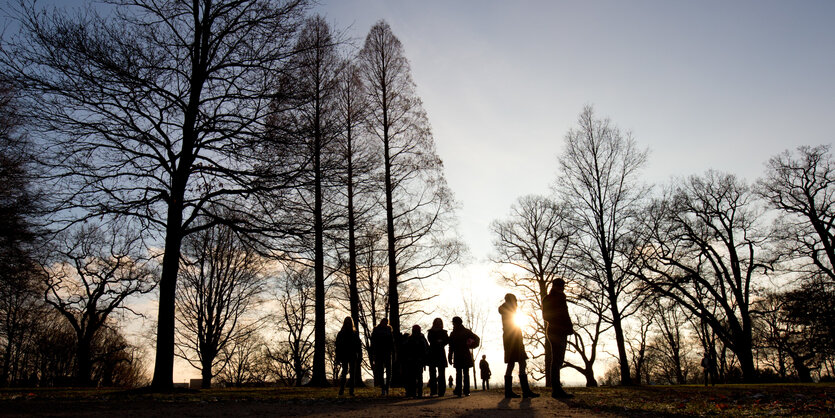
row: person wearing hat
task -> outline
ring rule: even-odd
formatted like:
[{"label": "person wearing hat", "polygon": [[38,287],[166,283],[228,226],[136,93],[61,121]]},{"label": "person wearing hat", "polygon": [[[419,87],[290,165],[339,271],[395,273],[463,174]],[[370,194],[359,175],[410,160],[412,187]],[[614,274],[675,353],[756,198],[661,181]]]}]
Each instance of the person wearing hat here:
[{"label": "person wearing hat", "polygon": [[505,301],[499,308],[499,312],[502,318],[503,330],[503,346],[505,354],[504,360],[507,365],[505,376],[505,398],[519,398],[519,395],[513,392],[512,387],[512,374],[515,364],[519,363],[519,375],[520,385],[523,392],[521,397],[528,398],[533,398],[541,396],[531,390],[529,384],[526,371],[526,361],[528,358],[524,348],[521,329],[515,322],[515,317],[517,313],[517,298],[511,293],[505,294]]},{"label": "person wearing hat", "polygon": [[449,363],[453,364],[456,370],[455,388],[453,392],[457,397],[465,396],[469,396],[470,390],[469,368],[474,367],[474,361],[470,348],[470,341],[478,340],[478,337],[470,330],[464,327],[462,319],[457,316],[452,319],[453,328],[449,336],[449,352],[448,357]]},{"label": "person wearing hat", "polygon": [[553,284],[550,293],[542,300],[543,318],[546,322],[546,335],[551,347],[552,361],[550,369],[552,392],[552,398],[570,398],[574,396],[566,393],[561,386],[560,373],[564,360],[568,336],[574,334],[573,325],[568,312],[566,296],[564,292],[565,281],[561,279],[556,279]]}]

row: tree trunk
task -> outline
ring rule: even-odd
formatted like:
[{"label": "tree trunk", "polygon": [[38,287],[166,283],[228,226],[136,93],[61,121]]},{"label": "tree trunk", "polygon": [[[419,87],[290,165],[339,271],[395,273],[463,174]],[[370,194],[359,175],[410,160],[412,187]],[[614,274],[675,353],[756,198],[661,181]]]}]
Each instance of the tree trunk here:
[{"label": "tree trunk", "polygon": [[202,362],[201,367],[202,365],[201,374],[202,376],[201,389],[210,389],[212,384],[212,364],[214,359],[205,358]]},{"label": "tree trunk", "polygon": [[612,323],[615,334],[618,351],[620,369],[621,373],[621,385],[627,386],[634,385],[631,377],[628,358],[625,347],[625,341],[620,313],[617,303],[617,297],[612,290],[609,290],[609,297],[611,306],[612,318]]},{"label": "tree trunk", "polygon": [[79,337],[78,342],[76,356],[76,374],[75,378],[78,385],[84,387],[88,387],[92,386],[91,375],[92,370],[91,347],[91,342],[89,338]]},{"label": "tree trunk", "polygon": [[314,253],[315,293],[314,299],[315,307],[314,342],[314,349],[312,378],[308,385],[324,387],[330,386],[327,378],[325,357],[326,351],[325,294],[324,256],[323,241],[324,228],[323,219],[322,172],[321,161],[322,135],[317,116],[314,128],[314,217]]},{"label": "tree trunk", "polygon": [[598,387],[598,384],[596,380],[594,375],[593,368],[589,365],[587,365],[584,375],[586,379],[586,387]]},{"label": "tree trunk", "polygon": [[178,273],[180,251],[182,240],[182,192],[177,200],[169,203],[169,209],[161,276],[159,284],[159,294],[157,340],[154,373],[151,387],[157,391],[170,391],[173,387],[173,375],[175,316],[175,297],[176,281]]}]

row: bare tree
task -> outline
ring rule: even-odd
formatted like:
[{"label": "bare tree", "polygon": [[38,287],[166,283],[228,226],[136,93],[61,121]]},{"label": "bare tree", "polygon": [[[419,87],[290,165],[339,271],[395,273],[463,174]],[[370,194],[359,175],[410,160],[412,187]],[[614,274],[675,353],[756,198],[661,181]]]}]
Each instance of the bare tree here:
[{"label": "bare tree", "polygon": [[368,131],[382,143],[388,268],[389,323],[396,332],[400,331],[400,318],[402,311],[399,288],[409,282],[434,276],[459,258],[462,248],[458,240],[450,239],[448,233],[454,206],[453,197],[445,182],[442,163],[436,152],[428,120],[412,81],[409,63],[404,54],[402,45],[385,21],[379,21],[371,29],[359,54],[358,64],[366,90],[368,109]]},{"label": "bare tree", "polygon": [[550,368],[552,355],[551,348],[546,339],[545,321],[541,318],[542,302],[547,295],[554,280],[567,277],[566,257],[569,249],[569,238],[573,234],[565,207],[546,197],[531,195],[520,197],[511,208],[510,216],[504,220],[496,220],[490,225],[493,233],[495,254],[491,261],[512,268],[507,273],[503,273],[503,279],[515,287],[522,288],[526,298],[532,300],[539,315],[533,315],[536,327],[532,340],[538,346],[544,346],[546,386],[551,386]]},{"label": "bare tree", "polygon": [[745,184],[732,175],[709,171],[703,176],[693,176],[664,198],[655,202],[644,217],[646,227],[642,239],[641,251],[635,253],[640,259],[640,275],[642,282],[655,292],[668,298],[709,325],[716,335],[738,357],[745,381],[757,380],[752,351],[752,330],[751,299],[764,273],[771,268],[774,260],[766,259],[764,246],[768,237],[757,229],[761,226],[760,212],[752,192]]},{"label": "bare tree", "polygon": [[610,314],[607,319],[611,324],[614,331],[620,366],[622,384],[627,385],[631,383],[628,358],[624,340],[623,320],[637,309],[636,299],[629,297],[628,292],[633,283],[633,278],[628,272],[628,258],[623,256],[630,251],[627,237],[634,222],[645,190],[638,182],[641,169],[646,162],[648,151],[639,149],[631,134],[625,134],[608,119],[597,118],[592,107],[587,105],[578,118],[578,127],[570,130],[565,137],[565,148],[559,159],[560,170],[555,187],[562,200],[568,203],[579,233],[576,242],[577,250],[584,258],[587,268],[577,278],[599,288],[608,299]]},{"label": "bare tree", "polygon": [[[243,230],[265,232],[268,225],[257,224],[265,217],[237,216],[235,222],[218,218],[206,209],[209,205],[226,206],[229,213],[239,213],[261,202],[262,194],[286,188],[289,166],[271,163],[276,143],[263,140],[270,115],[278,110],[269,104],[275,91],[275,78],[292,52],[291,43],[297,23],[306,6],[304,0],[198,0],[191,2],[162,2],[154,0],[112,0],[111,13],[104,17],[91,7],[74,17],[55,8],[45,12],[34,5],[21,5],[15,15],[21,29],[20,36],[4,40],[0,62],[1,72],[12,78],[24,96],[26,113],[36,123],[46,147],[39,154],[55,186],[54,199],[67,221],[107,214],[134,217],[163,240],[164,254],[161,273],[156,355],[153,388],[161,390],[172,388],[174,345],[174,304],[182,238],[192,233],[225,221]],[[194,223],[201,216],[213,219],[207,223]]]},{"label": "bare tree", "polygon": [[279,371],[282,378],[296,386],[301,386],[305,378],[309,377],[312,368],[313,342],[314,329],[310,325],[310,319],[314,305],[312,269],[300,266],[296,269],[289,268],[282,272],[278,280],[277,294],[278,312],[276,322],[279,331],[277,347],[270,349],[268,353],[269,359],[277,365],[273,368]]},{"label": "bare tree", "polygon": [[313,375],[309,383],[315,386],[327,386],[325,351],[326,329],[325,296],[326,269],[325,237],[335,229],[340,215],[334,202],[341,162],[337,137],[340,128],[337,118],[340,74],[343,64],[336,48],[336,41],[329,26],[323,17],[316,16],[307,19],[302,26],[296,47],[297,52],[289,61],[281,85],[279,97],[285,100],[280,106],[287,109],[279,115],[278,125],[297,138],[297,153],[309,162],[301,171],[300,183],[292,195],[295,210],[291,213],[305,233],[297,236],[292,247],[296,261],[305,262],[313,267],[315,288],[315,307]]},{"label": "bare tree", "polygon": [[224,383],[228,386],[241,387],[247,384],[261,384],[265,383],[269,374],[268,364],[269,360],[266,356],[265,343],[262,337],[257,333],[250,333],[243,338],[237,339],[232,344],[225,347],[223,356],[228,359],[224,368],[219,371],[218,380]]},{"label": "bare tree", "polygon": [[[483,338],[488,316],[487,311],[489,304],[485,300],[476,299],[471,287],[468,293],[463,296],[462,302],[464,323],[468,325],[469,329],[479,336]],[[473,386],[477,391],[479,384],[479,380],[477,374],[478,367],[473,367]],[[477,363],[479,356],[483,349],[484,345],[480,344],[477,348],[472,350],[473,357]]]},{"label": "bare tree", "polygon": [[247,313],[259,304],[264,276],[264,260],[258,257],[254,250],[241,241],[231,229],[223,226],[217,226],[191,235],[184,242],[176,302],[177,313],[176,354],[201,371],[203,388],[210,388],[213,377],[223,369],[229,358],[223,355],[227,348],[243,340],[257,329],[260,319],[248,317]]},{"label": "bare tree", "polygon": [[90,385],[93,362],[92,346],[97,335],[105,326],[113,311],[129,309],[124,305],[125,299],[133,295],[148,293],[156,286],[153,277],[156,273],[154,261],[144,254],[142,243],[138,235],[118,224],[102,225],[87,224],[68,231],[56,245],[54,258],[42,264],[44,287],[44,300],[59,312],[75,331],[76,341],[76,364],[75,377],[80,385]]},{"label": "bare tree", "polygon": [[652,317],[657,330],[650,342],[649,350],[659,358],[659,366],[656,374],[664,376],[666,383],[683,385],[687,383],[687,372],[691,368],[688,362],[689,345],[686,325],[691,315],[672,301],[662,298],[655,298],[644,307]]},{"label": "bare tree", "polygon": [[604,293],[600,292],[595,286],[590,289],[577,286],[576,295],[573,302],[581,309],[575,311],[574,322],[575,334],[568,339],[567,347],[578,354],[583,364],[576,364],[569,360],[565,360],[565,366],[573,368],[586,378],[586,387],[597,387],[598,383],[595,377],[593,368],[596,361],[601,337],[610,327],[605,321],[606,313],[609,312],[608,299]]},{"label": "bare tree", "polygon": [[797,269],[799,260],[807,275],[813,276],[821,272],[835,284],[835,201],[835,163],[830,152],[830,146],[819,146],[815,147],[801,146],[793,153],[786,151],[770,159],[766,166],[766,176],[757,182],[757,192],[770,203],[772,207],[789,215],[777,217],[776,231],[782,242],[781,249],[789,259],[791,269]]}]

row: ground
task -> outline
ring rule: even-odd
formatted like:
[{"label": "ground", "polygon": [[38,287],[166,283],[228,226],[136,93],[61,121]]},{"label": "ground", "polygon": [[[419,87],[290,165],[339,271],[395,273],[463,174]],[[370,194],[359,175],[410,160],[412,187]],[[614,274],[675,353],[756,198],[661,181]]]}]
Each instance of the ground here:
[{"label": "ground", "polygon": [[460,398],[448,395],[443,398],[406,399],[400,389],[387,398],[380,398],[376,389],[360,389],[354,398],[336,396],[336,389],[285,388],[219,389],[158,394],[110,389],[0,389],[0,416],[47,416],[60,417],[83,416],[103,417],[122,416],[183,417],[196,416],[311,416],[315,417],[336,416],[362,417],[377,416],[535,417],[656,416],[835,416],[835,384],[816,384],[812,385],[725,385],[705,388],[700,386],[667,386],[576,388],[568,389],[577,396],[568,402],[549,398],[545,389],[541,389],[543,397],[532,399],[504,399],[502,390],[474,391],[470,397]]}]

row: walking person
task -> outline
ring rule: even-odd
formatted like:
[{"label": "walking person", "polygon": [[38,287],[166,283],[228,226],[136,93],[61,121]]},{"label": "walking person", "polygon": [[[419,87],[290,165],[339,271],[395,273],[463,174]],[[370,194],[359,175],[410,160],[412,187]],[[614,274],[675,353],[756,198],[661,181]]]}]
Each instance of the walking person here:
[{"label": "walking person", "polygon": [[447,332],[443,327],[443,322],[441,318],[435,318],[432,326],[427,332],[427,337],[429,345],[429,354],[428,359],[430,396],[435,396],[444,397],[446,386],[444,381],[445,369],[448,365],[445,347],[449,344],[449,337]]},{"label": "walking person", "polygon": [[391,380],[392,358],[394,347],[394,338],[392,329],[388,324],[387,318],[383,318],[378,325],[372,330],[371,341],[371,354],[373,365],[374,379],[381,387],[381,395],[384,396],[388,394],[389,387]]},{"label": "walking person", "polygon": [[543,312],[543,318],[546,322],[546,335],[551,347],[552,361],[550,369],[552,390],[551,396],[556,399],[572,398],[573,395],[566,393],[561,386],[560,372],[565,358],[565,353],[568,337],[574,333],[573,324],[569,316],[566,297],[564,292],[565,281],[561,279],[556,279],[553,284],[549,293],[543,300],[542,306]]},{"label": "walking person", "polygon": [[406,341],[406,350],[407,358],[404,366],[409,370],[405,377],[409,380],[407,387],[408,391],[407,396],[421,398],[423,397],[423,373],[427,363],[429,345],[425,337],[422,333],[420,325],[413,325],[411,334]]},{"label": "walking person", "polygon": [[502,318],[503,330],[503,344],[505,355],[504,359],[507,364],[506,372],[504,377],[505,383],[505,398],[519,398],[519,395],[513,392],[512,387],[512,374],[515,364],[519,363],[519,378],[522,391],[522,397],[527,398],[533,398],[541,396],[531,390],[528,381],[526,370],[526,361],[528,358],[524,348],[521,329],[516,324],[514,320],[517,310],[517,300],[514,294],[509,293],[505,295],[505,301],[499,308],[499,312]]},{"label": "walking person", "polygon": [[454,365],[456,372],[455,388],[453,392],[457,397],[465,396],[469,396],[470,390],[469,369],[474,366],[474,360],[470,350],[472,345],[477,345],[478,337],[470,330],[464,327],[462,319],[457,316],[452,319],[453,328],[449,336],[449,352],[448,357],[449,363]]},{"label": "walking person", "polygon": [[361,343],[352,319],[349,315],[344,320],[342,328],[338,333],[335,342],[335,353],[336,361],[340,364],[341,372],[338,395],[343,396],[346,382],[346,376],[350,374],[349,382],[349,395],[354,397],[355,374],[355,370],[361,351]]},{"label": "walking person", "polygon": [[489,380],[491,376],[491,372],[489,367],[489,363],[486,360],[486,355],[483,355],[481,360],[479,364],[480,372],[482,383],[482,390],[489,390]]}]

